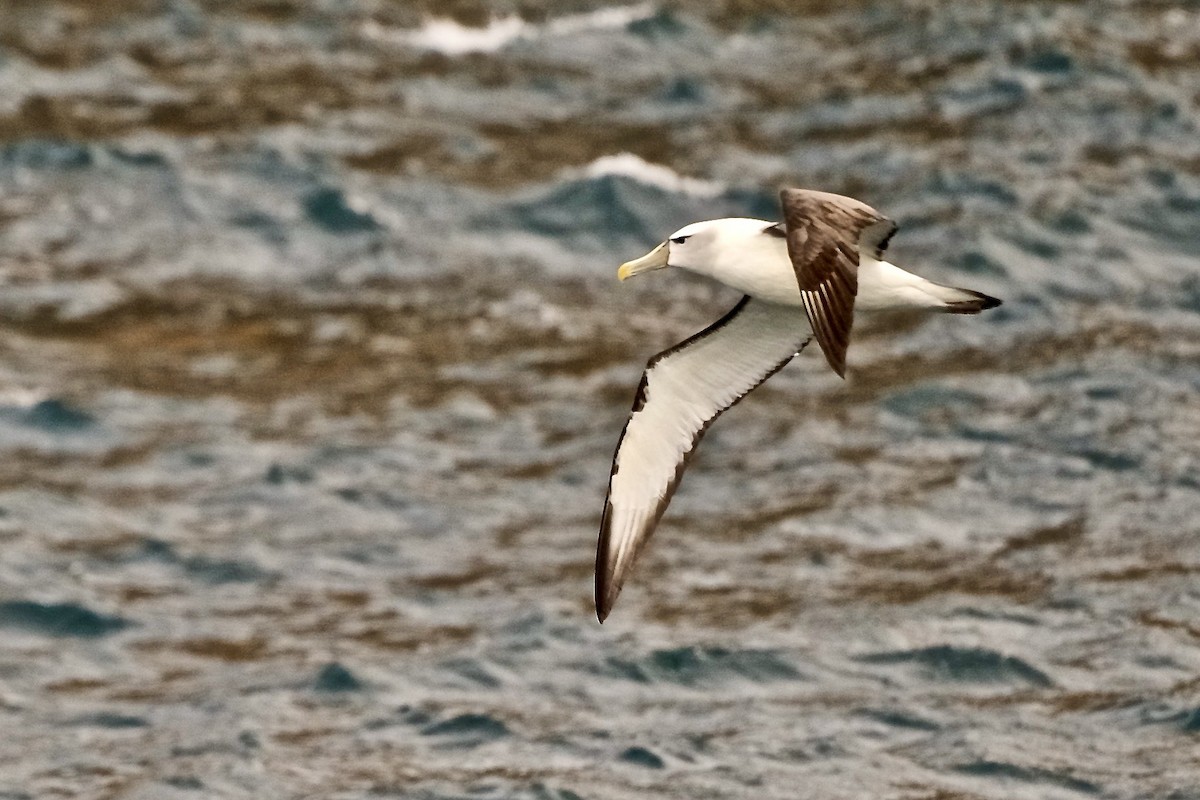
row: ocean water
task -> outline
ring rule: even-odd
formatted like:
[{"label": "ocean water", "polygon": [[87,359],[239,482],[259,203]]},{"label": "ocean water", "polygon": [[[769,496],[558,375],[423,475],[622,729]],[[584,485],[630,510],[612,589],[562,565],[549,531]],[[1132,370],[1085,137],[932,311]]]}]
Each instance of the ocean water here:
[{"label": "ocean water", "polygon": [[[391,2],[383,0],[8,0],[0,15],[0,798],[769,798],[1200,798],[1200,8],[1185,2],[703,0],[695,3]],[[853,193],[898,219],[892,259],[931,278],[1000,296],[1006,305],[981,317],[879,318],[858,326],[845,383],[808,351],[714,426],[608,622],[598,626],[590,603],[594,546],[611,456],[644,361],[732,307],[737,293],[668,270],[618,285],[614,268],[691,220],[732,215],[772,217],[782,184]]]}]

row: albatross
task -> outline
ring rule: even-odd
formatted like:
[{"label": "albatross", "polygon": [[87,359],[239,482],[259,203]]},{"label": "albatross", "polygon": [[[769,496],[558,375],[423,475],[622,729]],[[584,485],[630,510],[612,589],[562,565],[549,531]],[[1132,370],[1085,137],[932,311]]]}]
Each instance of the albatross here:
[{"label": "albatross", "polygon": [[635,394],[633,407],[615,450],[598,542],[595,578],[595,603],[599,622],[605,621],[633,565],[662,516],[702,435],[717,417],[782,368],[815,337],[830,368],[842,378],[856,312],[915,308],[957,314],[974,314],[1000,305],[1002,301],[979,292],[934,283],[884,261],[884,252],[898,225],[865,203],[846,196],[791,187],[780,192],[783,223],[742,217],[697,222],[681,228],[644,256],[622,264],[617,275],[621,279],[672,266],[702,274],[745,293],[730,311],[705,329],[649,359]]}]

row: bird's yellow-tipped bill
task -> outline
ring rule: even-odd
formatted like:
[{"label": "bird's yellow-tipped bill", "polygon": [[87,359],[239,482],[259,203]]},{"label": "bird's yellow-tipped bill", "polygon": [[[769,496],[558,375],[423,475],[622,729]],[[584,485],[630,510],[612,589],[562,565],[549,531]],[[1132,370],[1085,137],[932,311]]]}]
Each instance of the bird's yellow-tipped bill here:
[{"label": "bird's yellow-tipped bill", "polygon": [[623,281],[637,274],[663,268],[668,266],[668,247],[665,241],[642,257],[626,262],[620,266],[617,274],[619,279]]}]

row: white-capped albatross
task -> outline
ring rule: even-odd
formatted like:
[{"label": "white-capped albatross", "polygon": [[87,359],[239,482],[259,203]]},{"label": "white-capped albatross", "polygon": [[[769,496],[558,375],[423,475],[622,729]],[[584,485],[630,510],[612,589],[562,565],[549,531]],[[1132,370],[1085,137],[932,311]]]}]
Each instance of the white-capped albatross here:
[{"label": "white-capped albatross", "polygon": [[646,255],[621,265],[619,279],[666,267],[681,267],[713,278],[746,294],[735,307],[712,325],[649,359],[636,392],[633,407],[615,451],[597,549],[595,595],[597,617],[605,621],[633,564],[663,514],[701,437],[714,419],[779,370],[815,337],[831,368],[842,378],[855,312],[911,308],[970,315],[1000,305],[1000,300],[980,293],[930,282],[883,260],[883,253],[898,225],[869,206],[846,196],[803,189],[782,190],[783,224],[757,219],[729,218],[698,222],[680,229]]}]

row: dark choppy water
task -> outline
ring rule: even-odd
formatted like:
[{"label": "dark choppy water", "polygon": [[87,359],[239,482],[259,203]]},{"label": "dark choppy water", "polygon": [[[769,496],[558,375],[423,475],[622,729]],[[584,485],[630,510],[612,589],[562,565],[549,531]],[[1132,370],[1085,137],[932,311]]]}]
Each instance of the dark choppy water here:
[{"label": "dark choppy water", "polygon": [[[0,790],[2,798],[861,798],[1200,798],[1200,8],[1184,2],[709,2],[613,7],[532,2],[455,4],[276,0],[7,0],[0,8]],[[785,182],[856,193],[899,218],[895,261],[1005,298],[1006,306],[981,318],[878,322],[858,336],[845,384],[808,353],[716,426],[609,624],[598,627],[589,606],[593,546],[611,453],[645,357],[714,319],[737,296],[676,274],[616,285],[614,266],[697,217],[773,213],[774,189]]]}]

